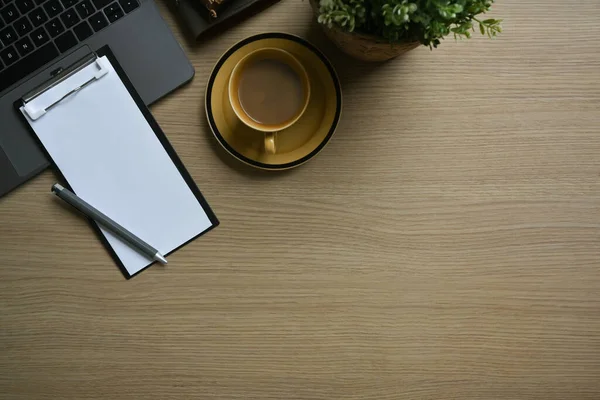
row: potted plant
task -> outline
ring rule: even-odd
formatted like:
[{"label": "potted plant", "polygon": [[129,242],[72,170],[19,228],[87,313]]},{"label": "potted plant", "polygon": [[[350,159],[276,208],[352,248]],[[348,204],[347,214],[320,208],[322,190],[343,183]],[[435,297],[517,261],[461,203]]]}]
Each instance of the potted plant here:
[{"label": "potted plant", "polygon": [[316,14],[319,23],[323,24],[327,36],[341,49],[352,56],[367,61],[381,61],[393,58],[420,45],[424,45],[433,48],[438,46],[443,38],[451,34],[456,38],[470,38],[472,31],[479,30],[482,34],[494,37],[501,32],[501,20],[480,18],[480,16],[489,10],[495,0],[309,0]]}]

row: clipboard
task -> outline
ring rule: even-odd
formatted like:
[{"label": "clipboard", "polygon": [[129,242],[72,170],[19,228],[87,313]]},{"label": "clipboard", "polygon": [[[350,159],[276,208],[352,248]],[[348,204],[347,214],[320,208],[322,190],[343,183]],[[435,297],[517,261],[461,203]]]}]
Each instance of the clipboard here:
[{"label": "clipboard", "polygon": [[[29,129],[68,188],[153,246],[167,256],[220,224],[217,218],[161,129],[137,93],[107,45],[63,70],[16,102],[15,106]],[[126,245],[91,219],[90,223],[127,279],[131,278],[154,263]],[[110,130],[106,120],[112,116],[119,125]],[[95,120],[83,120],[91,114],[103,119]],[[149,187],[148,183],[155,183],[156,187]],[[157,226],[152,225],[154,218]]]}]

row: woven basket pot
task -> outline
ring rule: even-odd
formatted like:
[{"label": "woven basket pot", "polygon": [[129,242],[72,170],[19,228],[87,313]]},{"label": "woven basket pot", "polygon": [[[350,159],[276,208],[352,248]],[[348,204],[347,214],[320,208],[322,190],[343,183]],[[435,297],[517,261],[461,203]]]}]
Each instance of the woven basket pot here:
[{"label": "woven basket pot", "polygon": [[[390,60],[419,46],[419,42],[398,43],[392,44],[374,35],[364,34],[352,32],[352,33],[343,31],[335,27],[330,28],[321,24],[325,33],[342,51],[351,56],[360,60],[373,62]],[[315,14],[318,15],[319,7],[319,0],[309,0]]]}]

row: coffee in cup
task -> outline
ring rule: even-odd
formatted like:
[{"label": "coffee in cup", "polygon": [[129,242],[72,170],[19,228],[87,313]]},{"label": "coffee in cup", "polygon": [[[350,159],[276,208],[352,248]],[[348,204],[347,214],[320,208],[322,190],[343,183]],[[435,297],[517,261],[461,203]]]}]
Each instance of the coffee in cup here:
[{"label": "coffee in cup", "polygon": [[229,81],[229,97],[232,108],[238,118],[249,127],[264,134],[265,140],[264,144],[266,152],[272,154],[276,153],[276,134],[297,122],[307,108],[310,97],[310,84],[308,75],[300,62],[291,54],[286,51],[275,48],[264,48],[253,51],[240,60],[234,68]]}]

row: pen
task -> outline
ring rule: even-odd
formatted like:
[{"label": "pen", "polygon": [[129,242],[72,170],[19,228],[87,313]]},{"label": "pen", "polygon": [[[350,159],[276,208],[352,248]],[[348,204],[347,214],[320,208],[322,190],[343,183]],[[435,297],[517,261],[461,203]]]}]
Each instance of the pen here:
[{"label": "pen", "polygon": [[91,218],[103,227],[116,235],[142,254],[163,264],[167,264],[167,261],[161,253],[150,245],[139,238],[101,212],[61,185],[57,183],[52,186],[51,191],[57,196],[85,215]]}]

